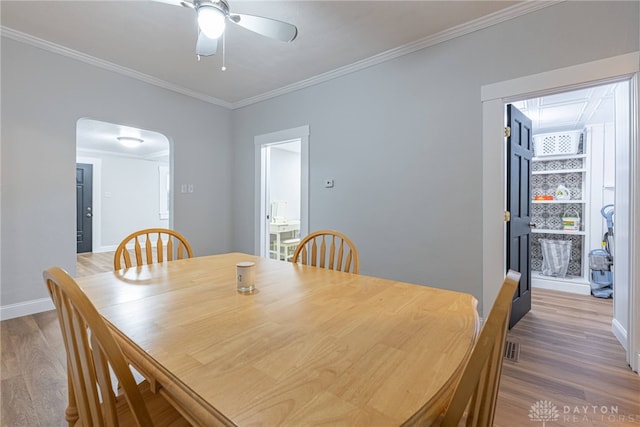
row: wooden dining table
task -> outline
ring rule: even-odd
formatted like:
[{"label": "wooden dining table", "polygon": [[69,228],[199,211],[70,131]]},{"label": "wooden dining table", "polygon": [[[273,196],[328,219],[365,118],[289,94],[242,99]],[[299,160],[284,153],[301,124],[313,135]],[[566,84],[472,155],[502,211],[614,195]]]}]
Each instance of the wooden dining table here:
[{"label": "wooden dining table", "polygon": [[[316,424],[350,426],[400,426],[420,412],[423,419],[431,419],[444,411],[474,344],[479,328],[476,300],[472,295],[438,288],[278,261],[241,253],[228,253],[136,267],[76,279],[110,326],[128,360],[175,406],[195,425],[274,426],[278,425],[301,426]],[[255,291],[249,295],[236,292],[236,264],[244,261],[255,262]],[[434,283],[433,286],[452,287],[453,283]]]}]

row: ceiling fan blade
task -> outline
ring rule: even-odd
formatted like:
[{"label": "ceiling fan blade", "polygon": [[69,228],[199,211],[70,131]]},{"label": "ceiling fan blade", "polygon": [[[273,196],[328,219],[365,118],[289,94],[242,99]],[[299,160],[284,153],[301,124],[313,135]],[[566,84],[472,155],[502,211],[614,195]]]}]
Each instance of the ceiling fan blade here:
[{"label": "ceiling fan blade", "polygon": [[151,0],[154,2],[167,4],[177,6],[183,6],[183,1],[181,0]]},{"label": "ceiling fan blade", "polygon": [[271,38],[286,42],[291,42],[296,38],[298,30],[296,26],[285,22],[263,17],[243,14],[234,14],[229,17],[232,22],[249,30]]},{"label": "ceiling fan blade", "polygon": [[216,54],[217,50],[218,43],[218,39],[211,39],[206,36],[202,31],[199,31],[198,37],[196,45],[196,54],[200,56],[210,56]]}]

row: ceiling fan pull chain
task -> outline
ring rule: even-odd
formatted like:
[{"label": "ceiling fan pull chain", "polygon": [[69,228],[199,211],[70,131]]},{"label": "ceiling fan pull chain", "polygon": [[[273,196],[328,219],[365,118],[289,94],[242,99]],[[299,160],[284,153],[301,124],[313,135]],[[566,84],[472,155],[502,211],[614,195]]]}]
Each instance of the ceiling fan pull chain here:
[{"label": "ceiling fan pull chain", "polygon": [[226,71],[225,59],[226,57],[226,32],[222,34],[222,65],[221,69],[222,71]]}]

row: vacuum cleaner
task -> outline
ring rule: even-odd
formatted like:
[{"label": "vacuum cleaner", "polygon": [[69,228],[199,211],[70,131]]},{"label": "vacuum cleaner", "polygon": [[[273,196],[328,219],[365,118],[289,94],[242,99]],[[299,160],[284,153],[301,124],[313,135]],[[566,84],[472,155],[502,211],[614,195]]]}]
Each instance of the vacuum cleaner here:
[{"label": "vacuum cleaner", "polygon": [[591,292],[593,296],[601,298],[610,298],[613,294],[613,271],[612,273],[613,260],[611,239],[613,238],[613,226],[614,205],[610,204],[605,206],[601,209],[601,215],[605,218],[607,225],[607,230],[604,234],[600,249],[591,250],[589,254],[589,262],[591,273]]}]

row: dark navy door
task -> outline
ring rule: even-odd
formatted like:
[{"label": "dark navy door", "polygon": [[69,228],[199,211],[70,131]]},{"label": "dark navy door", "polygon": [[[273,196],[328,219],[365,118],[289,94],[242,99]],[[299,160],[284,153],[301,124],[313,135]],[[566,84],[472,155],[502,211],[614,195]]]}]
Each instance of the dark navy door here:
[{"label": "dark navy door", "polygon": [[92,165],[79,163],[76,166],[76,188],[77,192],[76,196],[77,206],[77,253],[92,252],[92,223],[93,217],[92,194]]},{"label": "dark navy door", "polygon": [[531,189],[533,148],[532,143],[532,121],[512,105],[507,105],[507,125],[510,130],[507,135],[507,208],[510,213],[510,219],[507,223],[507,240],[506,245],[507,269],[512,269],[521,273],[521,281],[514,295],[509,328],[513,327],[531,308],[531,288],[530,245],[531,219]]}]

